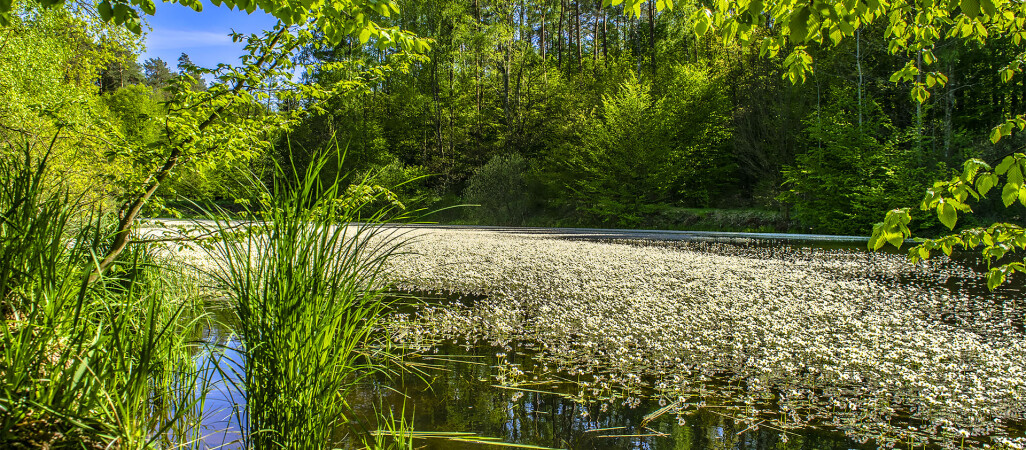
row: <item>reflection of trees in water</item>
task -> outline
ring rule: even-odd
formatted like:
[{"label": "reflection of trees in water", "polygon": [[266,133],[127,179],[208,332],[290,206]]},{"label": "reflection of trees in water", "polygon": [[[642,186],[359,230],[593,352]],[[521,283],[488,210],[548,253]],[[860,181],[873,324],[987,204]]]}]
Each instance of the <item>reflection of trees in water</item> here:
[{"label": "reflection of trees in water", "polygon": [[[389,385],[409,396],[404,409],[414,417],[414,428],[419,431],[445,431],[474,432],[481,436],[499,437],[506,442],[572,449],[725,449],[849,449],[863,447],[840,434],[811,429],[789,433],[784,441],[780,432],[765,426],[753,426],[752,422],[740,421],[709,409],[690,412],[680,418],[670,413],[643,425],[645,416],[661,408],[654,400],[646,400],[634,408],[625,406],[622,398],[596,402],[596,398],[579,399],[580,385],[552,380],[558,375],[542,370],[531,352],[513,352],[486,346],[465,351],[455,346],[443,346],[439,351],[447,359],[471,361],[475,363],[433,360],[430,354],[421,362],[439,365],[440,369],[429,369],[427,382],[411,374],[389,380],[383,378],[361,390],[353,404],[375,405],[375,397],[383,400],[383,406],[397,411],[403,407],[404,396],[384,386]],[[523,369],[526,377],[518,383],[521,388],[554,393],[544,393],[493,387],[500,364],[513,364]],[[432,449],[481,449],[480,445],[435,439],[422,442]],[[646,437],[602,437],[613,435],[646,435]],[[507,356],[497,359],[497,351],[501,351]],[[538,383],[531,379],[536,374],[541,375]]]},{"label": "reflection of trees in water", "polygon": [[[453,231],[425,237],[417,243],[419,253],[396,265],[401,287],[491,294],[490,298],[470,304],[441,303],[422,308],[395,337],[411,344],[428,339],[449,339],[459,342],[536,342],[546,349],[540,357],[564,372],[606,376],[605,384],[633,388],[657,387],[668,401],[689,404],[683,414],[692,414],[698,403],[710,407],[733,406],[728,415],[788,428],[830,426],[870,445],[936,444],[977,446],[1007,437],[1022,436],[1026,361],[1021,285],[990,293],[973,265],[936,261],[913,266],[902,255],[873,254],[862,251],[775,246],[678,243],[667,245],[579,242]],[[584,388],[610,389],[594,383]]]}]

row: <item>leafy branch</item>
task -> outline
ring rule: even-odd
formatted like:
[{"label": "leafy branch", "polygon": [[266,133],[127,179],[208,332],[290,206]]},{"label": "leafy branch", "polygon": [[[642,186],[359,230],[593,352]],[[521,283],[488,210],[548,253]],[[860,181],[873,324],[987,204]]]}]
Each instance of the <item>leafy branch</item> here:
[{"label": "leafy branch", "polygon": [[[1026,171],[1026,153],[1015,153],[1005,157],[995,168],[980,159],[970,159],[964,163],[962,172],[953,176],[950,180],[936,182],[926,193],[919,207],[925,211],[935,211],[942,224],[953,230],[957,224],[959,213],[972,213],[970,202],[981,200],[1000,186],[1000,196],[1005,207],[1012,207],[1016,202],[1026,207],[1026,184],[1024,178]],[[1026,229],[1019,225],[1011,223],[995,223],[985,227],[975,227],[935,239],[916,239],[920,243],[911,249],[909,254],[913,262],[928,259],[935,250],[950,256],[955,248],[979,250],[989,267],[987,282],[989,288],[993,289],[1006,281],[1008,277],[1016,272],[1026,272],[1026,264],[1022,261],[1015,261],[993,265],[1008,255],[1026,248]],[[875,250],[882,248],[888,243],[898,248],[911,234],[907,226],[911,219],[908,209],[896,209],[887,213],[883,222],[876,224],[868,248]]]}]

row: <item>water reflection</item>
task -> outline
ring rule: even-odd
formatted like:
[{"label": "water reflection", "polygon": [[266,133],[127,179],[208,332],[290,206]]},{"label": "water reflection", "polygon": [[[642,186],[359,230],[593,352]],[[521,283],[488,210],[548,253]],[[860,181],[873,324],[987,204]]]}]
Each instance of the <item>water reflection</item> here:
[{"label": "water reflection", "polygon": [[[361,391],[368,396],[360,398],[361,412],[365,417],[373,415],[375,408],[367,408],[374,395],[381,395],[385,406],[394,410],[411,409],[414,426],[419,431],[472,431],[481,435],[501,438],[504,442],[526,444],[555,448],[582,449],[842,449],[875,448],[852,441],[839,432],[816,429],[782,432],[764,424],[741,421],[710,406],[684,415],[664,414],[646,421],[646,416],[664,409],[653,399],[630,402],[597,402],[595,398],[580,397],[576,383],[540,379],[517,383],[515,387],[498,385],[505,367],[519,366],[529,378],[546,373],[543,365],[534,361],[534,351],[518,352],[489,347],[466,350],[453,344],[439,348],[439,353],[415,358],[415,362],[436,365],[422,376],[409,373],[400,376],[379,378],[375,383]],[[455,442],[444,439],[427,439],[417,443],[429,449],[481,449],[481,444]]]},{"label": "water reflection", "polygon": [[[437,348],[437,353],[411,354],[404,359],[407,366],[379,374],[357,388],[349,400],[355,409],[353,426],[338,431],[339,445],[353,449],[357,431],[383,428],[381,412],[404,412],[416,431],[473,432],[480,436],[500,438],[503,442],[570,449],[842,449],[873,448],[852,441],[839,432],[813,429],[781,431],[765,425],[738,420],[713,408],[706,408],[683,415],[665,414],[647,421],[646,416],[663,409],[655,399],[646,399],[636,403],[597,401],[598,397],[581,395],[579,385],[538,362],[533,348],[512,351],[493,347],[466,347],[446,345]],[[214,310],[220,321],[212,321],[203,335],[215,357],[206,369],[213,387],[205,402],[201,448],[243,448],[244,396],[233,382],[241,373],[239,343],[222,323],[228,318],[220,310]],[[486,449],[481,443],[460,442],[442,438],[417,439],[416,448],[435,449]],[[504,384],[513,366],[522,372],[520,382]]]},{"label": "water reflection", "polygon": [[653,388],[685,416],[697,409],[722,411],[753,424],[763,419],[780,428],[833,427],[868,445],[911,447],[920,445],[979,446],[1010,437],[1022,445],[1023,398],[1026,345],[1022,330],[1022,282],[988,292],[975,262],[936,260],[914,267],[903,257],[842,249],[694,242],[659,244],[657,248],[635,242],[594,244],[452,235],[417,248],[427,257],[410,257],[395,267],[407,277],[406,286],[493,293],[493,297],[473,303],[448,301],[403,318],[408,327],[398,340],[429,347],[431,338],[467,343],[491,342],[504,346],[537,341],[545,348],[539,357],[561,373],[580,374],[587,396],[614,396],[614,403],[638,401],[636,392]]},{"label": "water reflection", "polygon": [[[357,409],[355,430],[372,430],[381,427],[379,412],[404,410],[417,431],[470,432],[508,442],[556,448],[591,449],[851,449],[893,445],[904,448],[924,446],[918,437],[940,435],[949,445],[959,441],[936,426],[947,418],[926,416],[937,423],[922,421],[906,405],[922,405],[920,381],[900,371],[912,353],[889,355],[880,359],[897,369],[883,370],[872,360],[849,367],[811,364],[771,379],[754,372],[746,358],[766,347],[761,340],[744,349],[729,339],[708,342],[708,347],[675,353],[685,359],[701,355],[672,389],[658,390],[658,375],[670,378],[679,374],[666,368],[677,363],[659,361],[628,346],[635,354],[615,355],[603,348],[584,348],[580,336],[553,328],[539,337],[554,336],[546,345],[565,344],[568,351],[562,355],[520,339],[505,340],[502,347],[471,345],[413,343],[429,352],[406,359],[422,372],[381,375],[356,389],[349,402]],[[761,259],[792,260],[798,268],[812,251],[825,280],[846,283],[850,289],[871,293],[874,286],[898,286],[916,297],[840,299],[836,307],[852,308],[851,318],[891,300],[896,306],[886,310],[917,317],[902,322],[881,322],[882,328],[918,324],[928,331],[944,325],[953,333],[968,331],[983,337],[988,351],[1023,340],[1022,283],[991,293],[972,267],[979,262],[940,261],[923,270],[895,271],[865,253],[842,249],[813,249],[678,243],[684,250]],[[237,362],[233,370],[214,371],[218,388],[207,400],[206,447],[239,447],[244,399],[227,380],[242,372],[236,342],[221,330],[210,330],[208,340],[228,349],[225,358]],[[806,339],[823,338],[824,356],[839,348],[832,343],[858,341],[862,336],[848,335],[824,313],[823,331]],[[974,417],[991,428],[969,429],[974,436],[1022,436],[1021,424]],[[435,438],[416,441],[418,446],[433,449],[488,448],[479,444]],[[469,310],[487,301],[486,297],[447,297],[434,301]],[[970,371],[955,373],[929,372],[928,388],[948,387],[948,377],[974,377]],[[742,327],[764,340],[766,323],[737,321],[723,335]],[[531,306],[512,312],[516,323],[529,323],[540,310]],[[353,429],[339,430],[340,446],[353,446]],[[907,333],[880,335],[919,338],[924,330],[909,329]],[[896,350],[931,350],[932,341]],[[636,361],[640,367],[614,367],[617,360]],[[961,356],[971,364],[975,349],[968,348]],[[408,313],[420,310],[420,305],[408,305],[397,312]],[[883,341],[863,345],[874,351],[889,342]],[[469,324],[487,326],[490,315]],[[890,440],[875,442],[873,435],[887,435]],[[1019,391],[1006,392],[1014,405]],[[1022,417],[1022,412],[1009,410],[1006,417]],[[568,313],[585,302],[558,310]],[[878,376],[870,381],[856,378],[868,374]],[[967,446],[978,446],[986,441],[967,441]],[[624,378],[635,372],[643,374],[638,379]],[[788,354],[797,361],[816,360]],[[894,443],[907,434],[912,441]],[[846,355],[833,355],[834,359],[845,362]],[[600,311],[614,316],[623,310]],[[955,412],[974,414],[970,407]],[[432,338],[413,334],[408,339]],[[707,326],[719,330],[719,322]]]},{"label": "water reflection", "polygon": [[202,332],[205,350],[197,358],[206,363],[204,370],[208,378],[210,389],[203,406],[200,448],[210,449],[225,448],[244,448],[245,410],[245,396],[240,383],[243,377],[244,359],[241,350],[241,341],[231,332],[232,314],[231,310],[216,305],[208,311],[212,319],[205,323],[205,328]]}]

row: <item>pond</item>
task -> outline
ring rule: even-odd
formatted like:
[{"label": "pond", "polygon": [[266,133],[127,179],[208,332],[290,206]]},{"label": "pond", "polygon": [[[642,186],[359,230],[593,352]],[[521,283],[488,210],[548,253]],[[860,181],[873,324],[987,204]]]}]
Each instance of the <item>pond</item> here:
[{"label": "pond", "polygon": [[[987,292],[976,260],[938,260],[913,267],[902,255],[870,253],[858,249],[749,241],[711,242],[580,241],[480,231],[417,231],[411,236],[408,251],[396,257],[388,271],[391,284],[422,299],[397,303],[380,333],[405,353],[404,364],[416,371],[381,375],[360,385],[351,396],[364,429],[377,429],[379,412],[391,410],[407,415],[416,431],[467,433],[416,440],[424,448],[486,448],[479,440],[552,448],[732,448],[1023,447],[1026,400],[1026,347],[1022,283]],[[229,431],[206,438],[210,447],[238,439],[237,393],[209,399],[208,428]]]},{"label": "pond", "polygon": [[[707,405],[685,414],[667,414],[667,404],[638,391],[638,402],[615,401],[615,395],[589,395],[580,393],[580,383],[552,370],[537,360],[538,349],[530,344],[510,350],[484,345],[471,347],[443,344],[426,353],[409,353],[403,358],[407,367],[378,375],[358,385],[350,400],[355,408],[355,429],[373,430],[381,428],[382,411],[393,411],[404,414],[417,432],[439,432],[436,436],[417,440],[417,449],[473,449],[488,448],[478,439],[493,438],[502,443],[522,444],[528,448],[603,449],[749,449],[774,448],[857,449],[874,447],[856,442],[838,430],[815,428],[785,430],[740,419],[715,405]],[[206,401],[204,448],[241,448],[240,411],[245,398],[222,378]],[[226,341],[223,327],[212,326],[207,332],[208,339],[231,347],[239,345],[237,341]],[[341,445],[346,445],[345,433],[352,429],[339,431]],[[225,358],[238,358],[238,354],[230,351]],[[224,375],[211,371],[211,376],[216,379]]]}]

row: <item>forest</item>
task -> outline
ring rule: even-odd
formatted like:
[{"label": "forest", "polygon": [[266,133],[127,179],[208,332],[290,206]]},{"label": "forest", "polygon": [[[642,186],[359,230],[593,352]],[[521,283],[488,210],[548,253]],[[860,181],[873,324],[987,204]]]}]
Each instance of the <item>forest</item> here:
[{"label": "forest", "polygon": [[[636,16],[598,1],[398,1],[398,13],[381,18],[382,26],[395,26],[431,43],[416,56],[351,35],[329,45],[313,37],[288,54],[295,66],[289,77],[308,87],[349,86],[345,92],[322,101],[285,94],[292,86],[248,103],[248,117],[302,110],[287,126],[267,130],[246,150],[224,152],[226,159],[177,169],[147,204],[146,215],[166,215],[191,202],[231,203],[248,195],[239,179],[273,165],[307,161],[330,146],[346,153],[337,170],[355,180],[370,177],[411,205],[428,211],[468,204],[423,218],[448,223],[635,228],[769,230],[868,235],[884,211],[915,205],[926,188],[972,157],[995,163],[1023,144],[1018,132],[994,145],[990,129],[1026,106],[1026,90],[1021,77],[1003,81],[1002,69],[1019,57],[1012,39],[996,38],[984,45],[956,37],[939,40],[926,59],[937,58],[947,82],[931,87],[925,102],[910,96],[910,89],[931,80],[921,51],[911,58],[924,69],[908,81],[893,78],[909,61],[909,55],[890,52],[884,24],[872,24],[839,43],[808,46],[809,74],[798,80],[790,78],[786,53],[769,56],[758,47],[693,33],[695,3],[657,10],[653,2],[645,3]],[[105,30],[103,20],[72,10],[26,10],[9,25],[4,50],[3,137],[8,143],[30,134],[42,143],[62,129],[60,141],[89,156],[63,168],[83,179],[104,181],[89,191],[115,197],[149,173],[146,154],[174,139],[165,125],[174,97],[184,90],[203,91],[217,69],[195,67],[185,53],[178,61],[138,60],[142,40],[124,29]],[[916,222],[919,231],[937,233],[939,224],[924,213]],[[976,216],[1006,218],[1002,207],[980,206]]]},{"label": "forest", "polygon": [[[213,5],[274,17],[277,25],[257,33],[228,35],[243,50],[240,59],[202,68],[184,51],[176,60],[144,57],[149,19],[159,12],[153,0],[0,0],[0,447],[108,449],[193,448],[360,448],[697,449],[941,448],[1020,449],[1026,447],[1026,308],[1023,300],[1026,188],[1026,3],[1001,0],[314,0],[214,0]],[[201,0],[170,0],[202,14]]]}]

